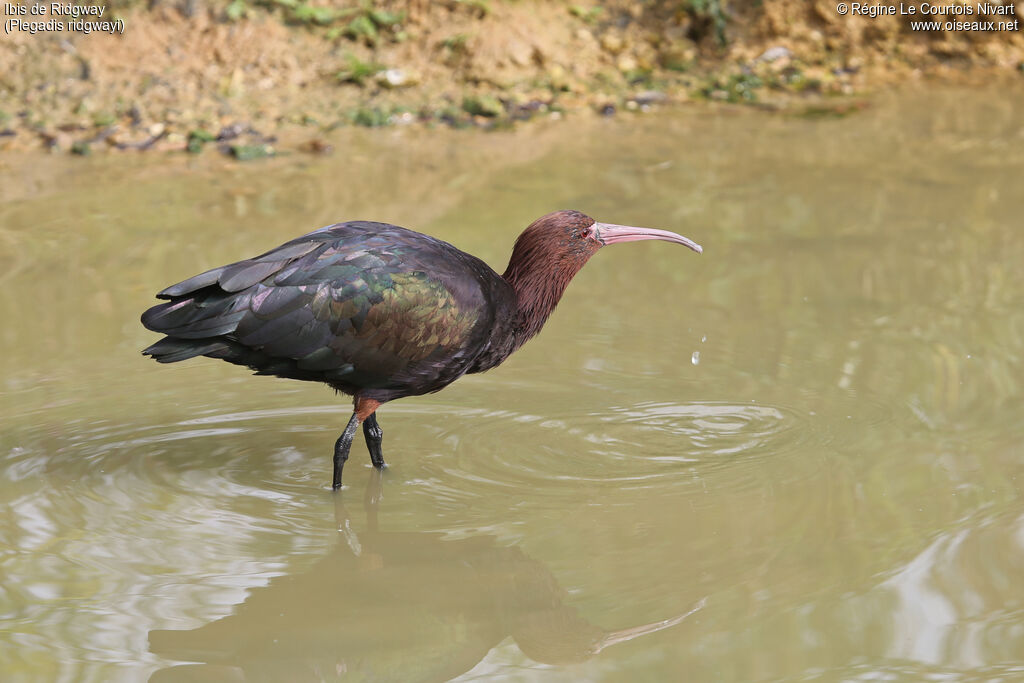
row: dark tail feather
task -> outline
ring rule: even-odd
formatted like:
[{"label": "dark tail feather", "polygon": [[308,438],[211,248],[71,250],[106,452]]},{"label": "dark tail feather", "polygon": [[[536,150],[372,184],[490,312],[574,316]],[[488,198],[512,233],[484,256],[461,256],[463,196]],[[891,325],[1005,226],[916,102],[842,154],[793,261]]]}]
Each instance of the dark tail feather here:
[{"label": "dark tail feather", "polygon": [[165,337],[142,351],[144,355],[150,356],[160,363],[169,363],[181,361],[194,357],[218,352],[222,353],[227,352],[229,348],[227,343],[220,340],[198,339],[185,339],[173,337]]},{"label": "dark tail feather", "polygon": [[232,333],[245,315],[252,294],[228,295],[218,291],[212,291],[188,298],[156,305],[147,310],[141,317],[142,324],[148,329],[176,338],[208,339],[218,335]]}]

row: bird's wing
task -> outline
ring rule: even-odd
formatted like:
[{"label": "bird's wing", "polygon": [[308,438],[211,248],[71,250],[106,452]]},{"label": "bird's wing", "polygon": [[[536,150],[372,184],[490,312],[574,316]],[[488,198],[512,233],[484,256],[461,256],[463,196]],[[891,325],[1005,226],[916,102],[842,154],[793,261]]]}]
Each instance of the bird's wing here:
[{"label": "bird's wing", "polygon": [[[465,255],[444,242],[385,224],[349,223],[324,229],[295,240],[258,257],[211,270],[166,289],[159,295],[171,300],[144,313],[143,322],[149,329],[198,345],[226,343],[229,350],[253,352],[240,361],[268,374],[309,375],[352,386],[381,388],[418,378],[428,384],[433,364],[467,364],[475,354],[476,337],[488,324],[484,294],[460,261]],[[460,276],[470,286],[450,286]],[[209,355],[222,355],[216,346]]]}]

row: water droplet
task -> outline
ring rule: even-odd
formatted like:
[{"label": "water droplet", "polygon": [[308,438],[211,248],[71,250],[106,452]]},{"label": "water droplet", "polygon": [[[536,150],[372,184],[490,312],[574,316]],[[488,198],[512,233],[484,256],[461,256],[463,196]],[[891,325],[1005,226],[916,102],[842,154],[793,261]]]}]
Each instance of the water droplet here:
[{"label": "water droplet", "polygon": [[700,352],[698,351],[694,351],[691,357],[691,361],[693,365],[698,365],[700,361]]}]

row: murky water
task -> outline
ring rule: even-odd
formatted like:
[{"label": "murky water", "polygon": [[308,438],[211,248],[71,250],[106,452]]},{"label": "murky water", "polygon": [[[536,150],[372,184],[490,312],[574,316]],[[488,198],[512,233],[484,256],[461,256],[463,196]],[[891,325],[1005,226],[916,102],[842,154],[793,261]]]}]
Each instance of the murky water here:
[{"label": "murky water", "polygon": [[[885,97],[845,120],[810,120],[739,110],[686,110],[634,118],[537,124],[512,133],[351,131],[330,159],[295,157],[240,167],[213,159],[7,160],[0,194],[0,656],[4,681],[359,680],[865,680],[1019,679],[1024,676],[1024,383],[1023,93],[945,91]],[[257,253],[303,232],[339,219],[374,218],[433,233],[503,268],[515,235],[538,214],[572,206],[607,221],[676,229],[705,245],[703,257],[662,242],[603,249],[579,275],[542,334],[495,372],[464,378],[438,395],[389,403],[380,412],[390,469],[378,478],[358,440],[341,496],[328,491],[331,447],[348,416],[349,402],[318,385],[249,376],[243,369],[206,359],[161,367],[138,354],[154,338],[137,321],[158,289],[208,267]]]}]

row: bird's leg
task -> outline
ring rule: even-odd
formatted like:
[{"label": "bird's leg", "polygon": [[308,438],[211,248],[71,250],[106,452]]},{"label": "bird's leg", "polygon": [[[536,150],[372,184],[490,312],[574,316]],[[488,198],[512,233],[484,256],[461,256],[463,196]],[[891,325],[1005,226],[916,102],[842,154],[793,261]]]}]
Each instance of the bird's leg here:
[{"label": "bird's leg", "polygon": [[[343,433],[336,442],[333,461],[334,469],[333,474],[332,489],[337,490],[341,488],[342,469],[349,456],[350,449],[357,427],[363,422],[372,417],[376,409],[382,404],[378,400],[356,397],[354,401],[354,412]],[[375,466],[382,467],[384,463],[380,450],[382,434],[374,418],[371,423],[376,430],[376,443],[377,451],[375,456],[371,445],[371,457]],[[370,432],[366,431],[368,443],[370,443]]]},{"label": "bird's leg", "polygon": [[357,413],[353,413],[344,431],[335,444],[333,460],[333,474],[332,489],[337,490],[341,488],[342,471],[345,463],[349,456],[350,448],[360,421]]},{"label": "bird's leg", "polygon": [[376,419],[375,413],[371,413],[362,424],[365,438],[372,462],[375,468],[382,469],[386,467],[382,452],[382,439],[383,433]]}]

